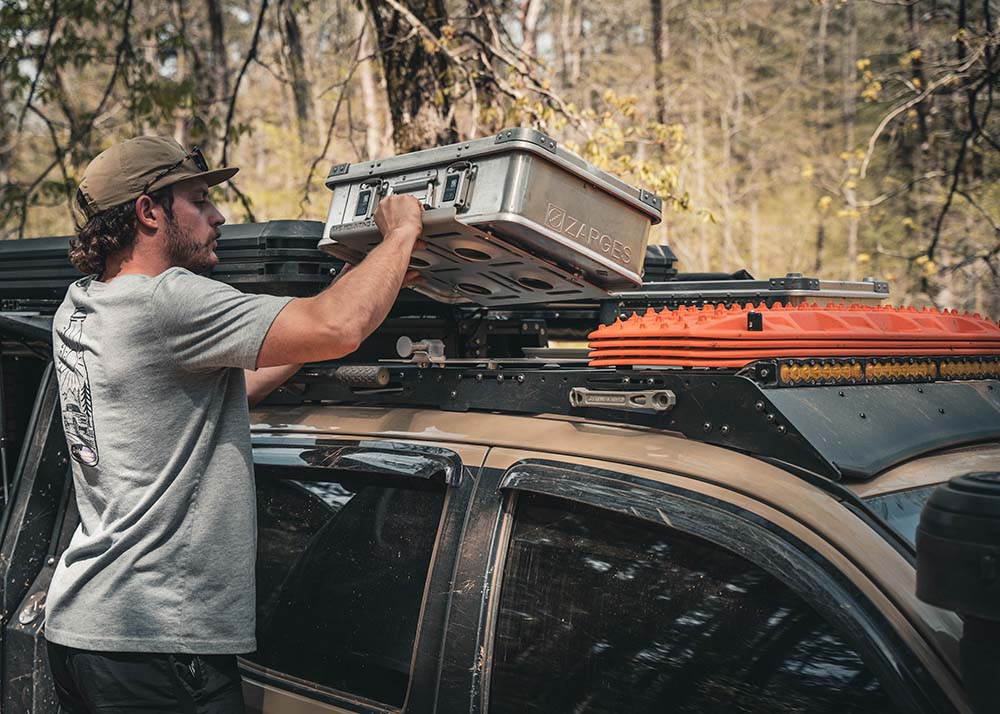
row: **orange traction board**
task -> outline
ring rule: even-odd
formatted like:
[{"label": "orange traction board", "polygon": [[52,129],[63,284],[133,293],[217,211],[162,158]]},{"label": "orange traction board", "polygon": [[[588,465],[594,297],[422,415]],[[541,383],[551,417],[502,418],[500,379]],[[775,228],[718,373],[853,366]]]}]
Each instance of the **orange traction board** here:
[{"label": "orange traction board", "polygon": [[741,367],[758,359],[792,357],[910,357],[930,355],[1000,355],[1000,325],[979,315],[938,310],[858,305],[849,306],[804,304],[793,307],[748,305],[741,307],[710,306],[645,312],[600,328],[590,334],[590,366],[666,365],[712,367]]}]

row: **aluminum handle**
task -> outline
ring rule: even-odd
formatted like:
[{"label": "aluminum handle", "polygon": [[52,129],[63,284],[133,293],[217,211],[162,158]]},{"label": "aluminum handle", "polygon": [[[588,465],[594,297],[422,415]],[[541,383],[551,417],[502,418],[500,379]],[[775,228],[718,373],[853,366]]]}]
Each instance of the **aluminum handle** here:
[{"label": "aluminum handle", "polygon": [[569,399],[572,406],[577,407],[592,407],[625,411],[660,412],[669,411],[676,403],[676,395],[670,390],[663,389],[655,390],[621,391],[611,390],[593,390],[582,387],[575,387],[570,390]]},{"label": "aluminum handle", "polygon": [[423,204],[429,206],[433,206],[434,191],[434,187],[437,182],[437,170],[427,172],[422,175],[397,181],[389,186],[386,196],[396,194],[416,194],[421,188],[425,191],[422,196],[417,195],[418,200]]}]

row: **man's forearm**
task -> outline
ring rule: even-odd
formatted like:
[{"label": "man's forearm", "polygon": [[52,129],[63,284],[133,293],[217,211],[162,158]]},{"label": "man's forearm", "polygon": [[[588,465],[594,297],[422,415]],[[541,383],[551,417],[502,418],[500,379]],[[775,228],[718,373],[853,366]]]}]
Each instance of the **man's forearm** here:
[{"label": "man's forearm", "polygon": [[251,408],[261,401],[275,389],[280,386],[301,368],[302,364],[293,364],[261,368],[254,370],[245,370],[245,375],[248,403]]},{"label": "man's forearm", "polygon": [[[356,266],[337,280],[334,286],[318,296],[330,316],[342,321],[354,323],[361,335],[368,336],[382,323],[394,303],[409,267],[409,259],[416,237],[401,231],[391,233]],[[363,302],[353,298],[362,295],[367,296]],[[344,309],[349,304],[349,310]]]},{"label": "man's forearm", "polygon": [[288,303],[275,319],[258,354],[257,366],[263,367],[340,358],[355,351],[386,317],[407,276],[411,254],[422,231],[420,205],[413,196],[392,195],[382,200],[376,210],[375,221],[384,238],[360,263],[344,274],[327,289],[315,297],[295,299]]}]

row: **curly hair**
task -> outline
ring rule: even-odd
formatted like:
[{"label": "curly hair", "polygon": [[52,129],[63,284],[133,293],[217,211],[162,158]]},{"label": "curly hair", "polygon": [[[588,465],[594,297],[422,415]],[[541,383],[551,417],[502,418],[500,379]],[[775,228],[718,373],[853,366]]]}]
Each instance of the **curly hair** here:
[{"label": "curly hair", "polygon": [[[95,214],[77,227],[76,236],[70,240],[69,260],[76,268],[86,274],[103,274],[108,257],[132,245],[136,237],[136,217],[134,200],[130,200]],[[173,207],[173,187],[169,186],[148,194],[154,203],[162,207],[169,221],[174,220]],[[78,201],[83,208],[85,204],[82,196],[78,194]]]}]

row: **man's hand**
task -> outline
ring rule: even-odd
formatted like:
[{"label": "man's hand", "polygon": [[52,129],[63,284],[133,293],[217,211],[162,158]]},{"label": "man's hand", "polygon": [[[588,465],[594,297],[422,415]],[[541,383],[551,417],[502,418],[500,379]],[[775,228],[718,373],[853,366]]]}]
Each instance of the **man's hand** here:
[{"label": "man's hand", "polygon": [[256,370],[244,370],[249,408],[252,408],[269,394],[285,382],[301,368],[301,363],[261,368]]},{"label": "man's hand", "polygon": [[381,200],[375,212],[374,219],[384,239],[393,236],[397,236],[415,241],[421,234],[423,229],[421,214],[423,209],[420,203],[413,195],[391,195]]}]

